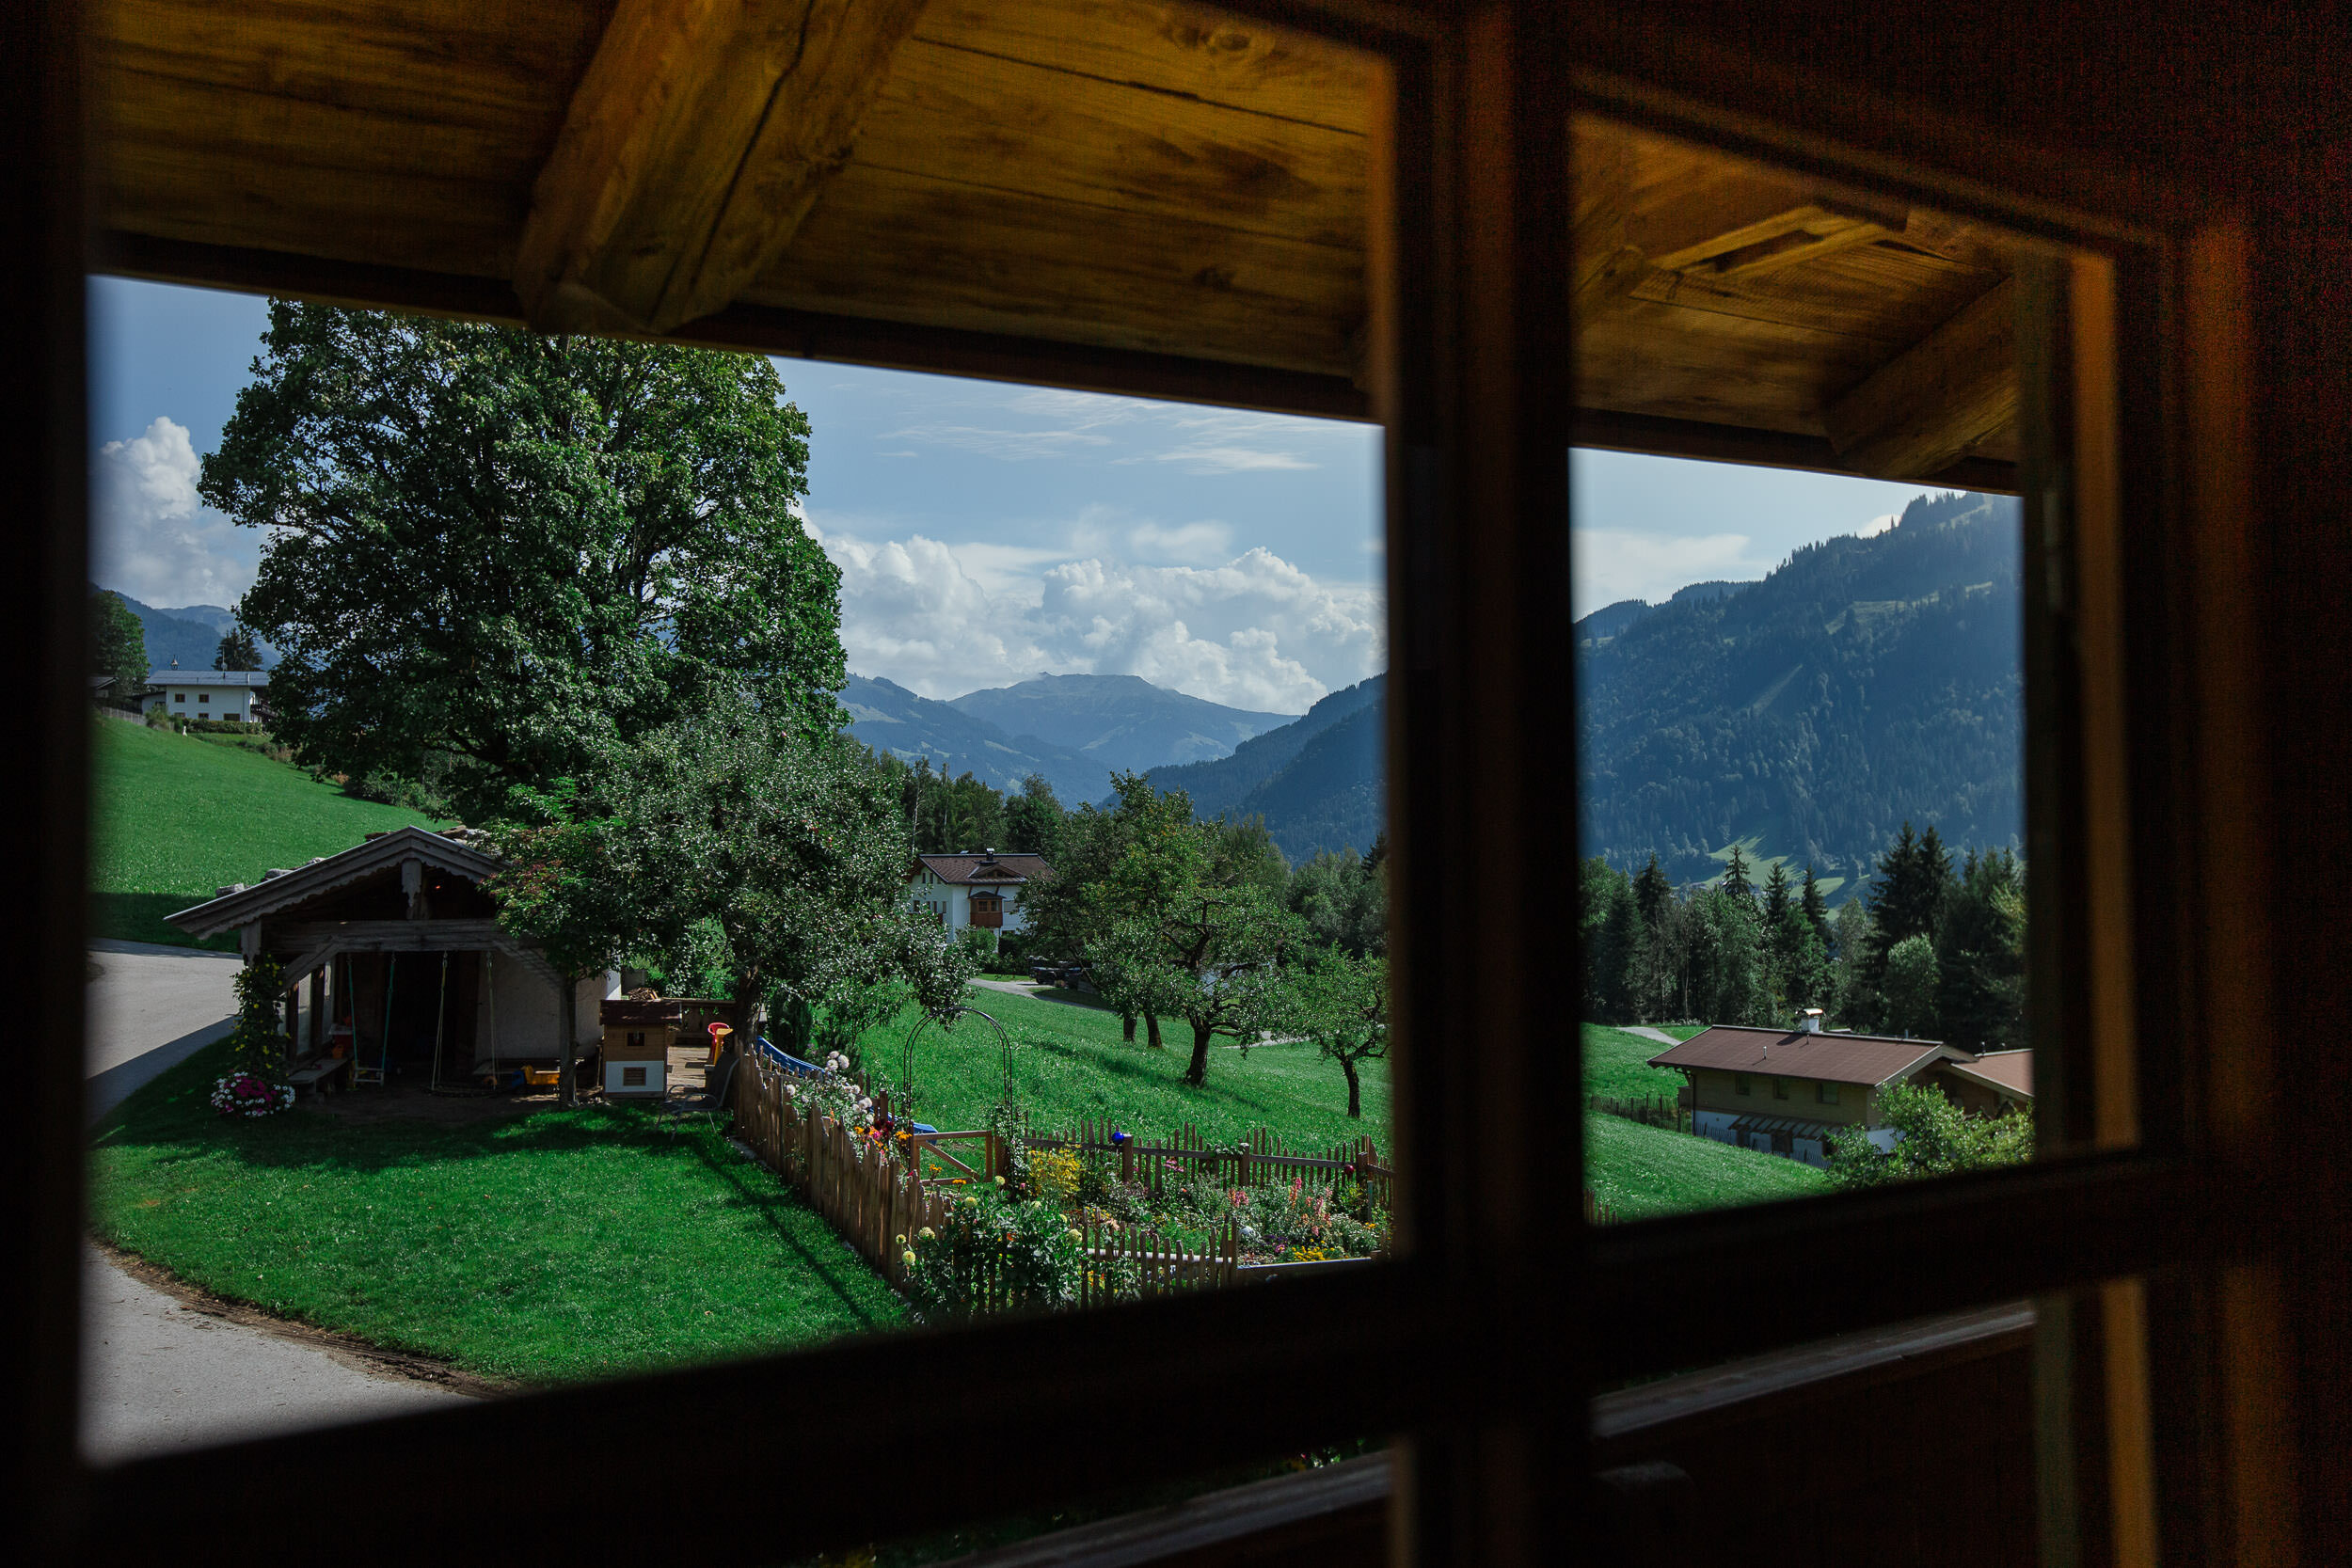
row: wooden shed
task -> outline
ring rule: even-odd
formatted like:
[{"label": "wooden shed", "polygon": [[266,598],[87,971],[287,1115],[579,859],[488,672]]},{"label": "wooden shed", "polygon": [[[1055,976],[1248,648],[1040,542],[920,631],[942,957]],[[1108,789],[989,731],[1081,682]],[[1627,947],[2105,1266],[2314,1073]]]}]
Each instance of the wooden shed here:
[{"label": "wooden shed", "polygon": [[[392,1075],[445,1084],[556,1063],[561,1055],[562,978],[536,948],[505,931],[481,884],[501,863],[464,837],[406,826],[298,867],[270,869],[254,882],[220,888],[215,898],[167,917],[177,927],[199,939],[235,932],[247,959],[266,954],[284,964],[288,1032],[295,1043],[297,1081],[331,1088],[346,1075],[361,1082]],[[575,986],[576,1049],[595,1046],[594,1005],[617,987],[617,976],[598,975]],[[338,1045],[347,1048],[342,1067],[332,1065]]]}]

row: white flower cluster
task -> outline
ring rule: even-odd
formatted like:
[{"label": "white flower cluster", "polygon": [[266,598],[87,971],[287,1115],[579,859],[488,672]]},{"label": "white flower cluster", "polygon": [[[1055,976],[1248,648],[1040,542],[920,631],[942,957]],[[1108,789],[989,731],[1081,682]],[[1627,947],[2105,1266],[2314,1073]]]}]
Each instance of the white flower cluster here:
[{"label": "white flower cluster", "polygon": [[830,1117],[854,1132],[863,1132],[872,1128],[874,1102],[849,1073],[850,1063],[845,1054],[834,1053],[827,1055],[818,1072],[801,1076],[786,1085],[787,1096],[800,1112]]},{"label": "white flower cluster", "polygon": [[249,1073],[232,1072],[217,1080],[210,1095],[210,1102],[220,1114],[262,1117],[291,1108],[294,1102],[295,1091],[292,1084],[271,1084]]}]

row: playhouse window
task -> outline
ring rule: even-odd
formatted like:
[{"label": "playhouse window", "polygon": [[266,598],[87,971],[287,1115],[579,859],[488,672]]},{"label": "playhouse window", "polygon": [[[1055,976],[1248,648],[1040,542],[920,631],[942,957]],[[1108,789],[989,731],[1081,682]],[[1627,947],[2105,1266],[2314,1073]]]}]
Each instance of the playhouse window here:
[{"label": "playhouse window", "polygon": [[643,1066],[624,1067],[622,1073],[622,1084],[624,1087],[639,1087],[645,1086],[647,1080],[647,1069]]}]

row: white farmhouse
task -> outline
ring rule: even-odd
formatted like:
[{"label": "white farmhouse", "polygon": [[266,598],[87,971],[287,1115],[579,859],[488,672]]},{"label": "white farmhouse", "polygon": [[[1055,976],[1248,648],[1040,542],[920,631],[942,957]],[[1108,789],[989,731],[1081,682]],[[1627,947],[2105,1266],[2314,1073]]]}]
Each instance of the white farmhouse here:
[{"label": "white farmhouse", "polygon": [[174,718],[251,720],[270,680],[267,672],[155,669],[150,674],[151,707],[157,702]]},{"label": "white farmhouse", "polygon": [[952,854],[919,854],[909,875],[913,902],[930,909],[952,932],[971,927],[1017,933],[1026,926],[1020,900],[1025,887],[1052,877],[1052,867],[1039,855],[1021,853],[997,854],[993,848]]}]

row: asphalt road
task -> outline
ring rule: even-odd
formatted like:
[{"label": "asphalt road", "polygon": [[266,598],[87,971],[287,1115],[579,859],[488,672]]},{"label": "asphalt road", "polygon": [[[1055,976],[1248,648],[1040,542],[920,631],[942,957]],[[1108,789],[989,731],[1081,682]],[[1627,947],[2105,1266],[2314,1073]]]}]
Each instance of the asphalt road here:
[{"label": "asphalt road", "polygon": [[[432,1385],[371,1371],[329,1350],[198,1312],[118,1269],[93,1247],[85,1266],[83,1448],[92,1461],[103,1463],[230,1439],[388,1415],[463,1396]],[[233,1022],[235,957],[120,942],[97,942],[89,954],[100,974],[88,985],[87,1104],[94,1118],[151,1078],[228,1032]]]}]

